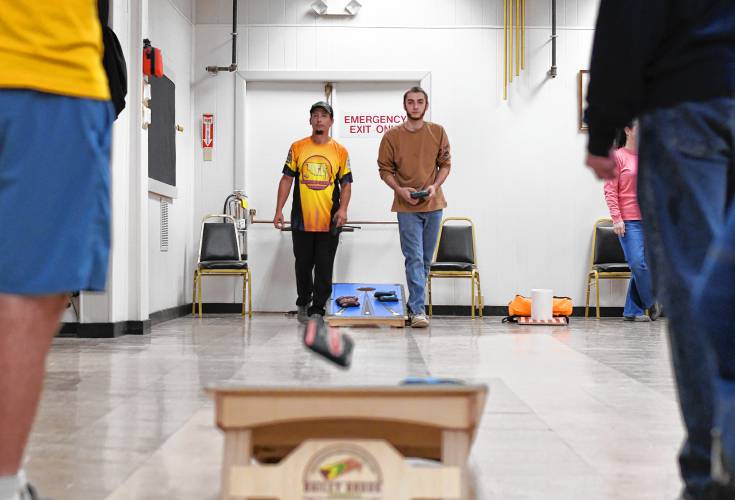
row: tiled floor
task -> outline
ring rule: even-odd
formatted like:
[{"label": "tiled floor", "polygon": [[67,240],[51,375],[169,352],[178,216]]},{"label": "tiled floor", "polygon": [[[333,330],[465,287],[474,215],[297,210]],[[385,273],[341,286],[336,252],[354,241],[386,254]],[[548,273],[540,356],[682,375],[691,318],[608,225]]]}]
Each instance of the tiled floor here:
[{"label": "tiled floor", "polygon": [[44,495],[56,500],[139,499],[215,500],[218,492],[222,437],[213,424],[213,407],[201,388],[228,381],[252,385],[358,385],[395,384],[407,376],[453,377],[489,385],[490,395],[470,460],[477,499],[674,499],[680,488],[675,456],[683,435],[670,372],[664,321],[644,324],[574,319],[569,327],[525,327],[501,324],[500,319],[435,318],[429,330],[393,329],[348,329],[358,343],[350,371],[339,370],[304,350],[295,320],[273,313],[244,321],[236,315],[183,318],[154,326],[152,334],[107,340],[56,339],[49,359],[46,389],[28,452],[28,474]]}]

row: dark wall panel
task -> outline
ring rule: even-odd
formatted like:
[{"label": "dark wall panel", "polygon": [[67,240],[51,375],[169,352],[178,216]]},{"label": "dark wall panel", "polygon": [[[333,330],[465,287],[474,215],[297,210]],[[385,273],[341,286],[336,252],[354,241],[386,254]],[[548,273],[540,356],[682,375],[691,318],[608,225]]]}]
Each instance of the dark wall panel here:
[{"label": "dark wall panel", "polygon": [[151,89],[151,123],[148,129],[148,145],[149,177],[172,186],[176,186],[175,101],[175,84],[164,75],[160,78],[150,77]]}]

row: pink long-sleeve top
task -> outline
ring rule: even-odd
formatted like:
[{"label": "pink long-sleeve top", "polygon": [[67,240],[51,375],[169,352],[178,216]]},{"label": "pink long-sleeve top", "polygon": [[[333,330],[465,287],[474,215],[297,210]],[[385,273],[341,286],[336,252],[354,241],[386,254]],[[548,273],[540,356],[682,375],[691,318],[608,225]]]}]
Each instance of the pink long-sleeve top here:
[{"label": "pink long-sleeve top", "polygon": [[606,181],[604,185],[604,193],[611,217],[615,223],[627,220],[641,220],[641,214],[637,199],[637,189],[638,155],[626,148],[619,148],[613,154],[617,168],[616,177],[612,180]]}]

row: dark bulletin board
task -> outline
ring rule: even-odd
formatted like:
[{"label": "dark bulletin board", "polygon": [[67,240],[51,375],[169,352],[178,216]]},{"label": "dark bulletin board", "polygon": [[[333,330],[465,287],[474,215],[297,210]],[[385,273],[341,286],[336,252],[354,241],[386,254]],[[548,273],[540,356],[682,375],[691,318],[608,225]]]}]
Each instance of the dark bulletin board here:
[{"label": "dark bulletin board", "polygon": [[171,186],[176,186],[176,152],[175,135],[176,131],[175,116],[175,84],[165,75],[159,78],[150,77],[151,93],[151,123],[148,129],[148,149],[149,177]]}]

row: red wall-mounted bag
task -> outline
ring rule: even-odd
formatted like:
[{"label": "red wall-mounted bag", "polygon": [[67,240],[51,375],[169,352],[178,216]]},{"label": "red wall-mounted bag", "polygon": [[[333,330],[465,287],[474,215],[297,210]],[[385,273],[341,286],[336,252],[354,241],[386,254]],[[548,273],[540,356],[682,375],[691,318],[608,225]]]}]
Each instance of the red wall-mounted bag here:
[{"label": "red wall-mounted bag", "polygon": [[144,38],[143,57],[143,74],[147,76],[161,77],[164,75],[164,71],[161,50],[152,46],[150,40]]}]

